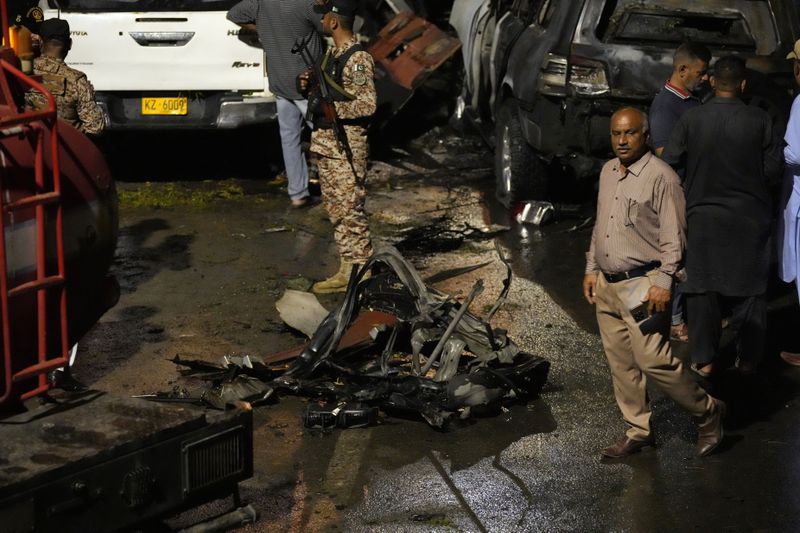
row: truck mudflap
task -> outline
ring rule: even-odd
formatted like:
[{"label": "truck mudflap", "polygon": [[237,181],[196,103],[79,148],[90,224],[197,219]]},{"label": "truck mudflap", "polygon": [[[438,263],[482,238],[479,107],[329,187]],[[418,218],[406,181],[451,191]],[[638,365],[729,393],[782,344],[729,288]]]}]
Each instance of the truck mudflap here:
[{"label": "truck mudflap", "polygon": [[92,392],[65,403],[3,420],[0,426],[0,521],[5,532],[28,531],[113,531],[130,529],[174,514],[212,500],[233,495],[238,505],[238,482],[251,477],[253,469],[252,412],[239,409],[216,414],[185,407],[166,406],[144,401]]}]

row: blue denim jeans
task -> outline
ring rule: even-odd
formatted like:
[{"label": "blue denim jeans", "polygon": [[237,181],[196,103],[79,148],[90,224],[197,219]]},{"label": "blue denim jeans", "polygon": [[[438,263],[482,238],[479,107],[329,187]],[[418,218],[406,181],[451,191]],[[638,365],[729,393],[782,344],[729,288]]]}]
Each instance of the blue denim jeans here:
[{"label": "blue denim jeans", "polygon": [[288,183],[288,193],[290,198],[294,200],[308,196],[308,168],[306,159],[301,149],[301,139],[307,108],[307,100],[290,100],[282,97],[276,96],[277,111],[282,150]]},{"label": "blue denim jeans", "polygon": [[672,312],[671,325],[679,325],[685,322],[685,296],[681,289],[681,283],[675,283],[673,287]]}]

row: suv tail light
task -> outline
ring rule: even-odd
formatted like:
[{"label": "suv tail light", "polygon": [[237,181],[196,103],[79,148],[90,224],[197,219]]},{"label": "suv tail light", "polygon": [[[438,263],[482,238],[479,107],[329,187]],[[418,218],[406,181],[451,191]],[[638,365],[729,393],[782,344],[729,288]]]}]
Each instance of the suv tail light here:
[{"label": "suv tail light", "polygon": [[576,94],[584,96],[599,96],[610,91],[604,63],[587,59],[579,56],[570,56],[569,61],[569,73],[567,83],[574,90]]},{"label": "suv tail light", "polygon": [[553,96],[564,96],[566,92],[568,62],[566,57],[548,53],[544,59],[539,80],[539,92],[546,95]]}]

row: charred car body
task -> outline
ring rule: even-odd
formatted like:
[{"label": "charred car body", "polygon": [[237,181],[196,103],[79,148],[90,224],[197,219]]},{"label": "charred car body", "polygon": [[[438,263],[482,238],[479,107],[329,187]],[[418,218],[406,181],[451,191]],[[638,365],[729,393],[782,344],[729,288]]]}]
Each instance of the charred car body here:
[{"label": "charred car body", "polygon": [[507,205],[519,199],[547,197],[554,189],[548,178],[553,168],[563,169],[578,179],[595,175],[600,161],[610,156],[608,126],[611,113],[624,104],[646,109],[671,72],[672,52],[686,39],[707,45],[716,58],[732,52],[746,58],[749,71],[747,98],[784,122],[790,102],[791,66],[784,58],[799,34],[796,8],[792,2],[779,0],[689,2],[685,0],[588,0],[580,2],[560,2],[552,0],[455,0],[450,20],[464,46],[465,81],[455,114],[472,119],[495,145],[495,168],[498,198]]}]

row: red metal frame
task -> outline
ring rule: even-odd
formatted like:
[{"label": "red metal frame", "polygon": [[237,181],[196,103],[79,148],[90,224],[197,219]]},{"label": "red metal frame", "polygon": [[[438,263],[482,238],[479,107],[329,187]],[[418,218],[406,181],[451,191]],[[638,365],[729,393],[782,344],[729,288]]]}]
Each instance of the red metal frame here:
[{"label": "red metal frame", "polygon": [[[0,175],[0,316],[2,331],[2,393],[0,405],[10,401],[23,400],[47,391],[50,387],[46,377],[46,372],[67,365],[69,359],[67,307],[61,197],[61,185],[58,152],[57,116],[55,99],[45,88],[4,59],[0,59],[0,97],[12,110],[8,115],[0,117],[0,135],[27,133],[35,136],[34,174],[36,194],[10,202],[5,202],[5,183]],[[31,207],[35,208],[36,240],[36,278],[32,281],[9,288],[5,235],[5,216],[8,212]],[[36,363],[14,372],[11,332],[12,318],[9,314],[9,299],[35,291],[37,295],[36,307],[38,358]],[[60,355],[48,358],[47,290],[58,290],[59,307]],[[48,108],[40,111],[18,112],[14,102],[12,83],[26,90],[32,88],[46,95]],[[45,206],[50,204],[56,215],[56,238],[57,274],[47,275]],[[52,192],[46,192],[45,159],[45,144],[47,135],[50,141]],[[35,387],[14,397],[15,384],[39,376]],[[6,5],[4,0],[0,0],[0,16],[2,20],[3,39],[5,44],[9,42]],[[13,317],[20,321],[30,317]]]}]

